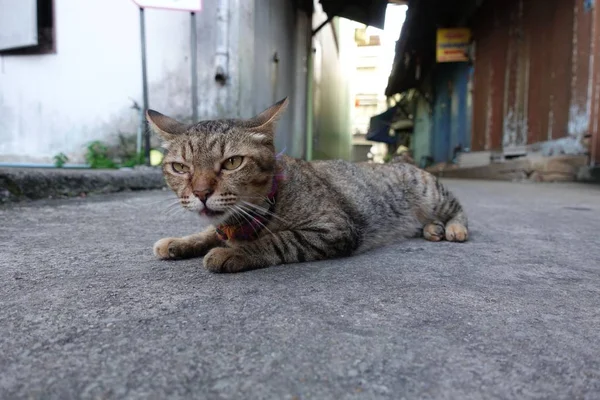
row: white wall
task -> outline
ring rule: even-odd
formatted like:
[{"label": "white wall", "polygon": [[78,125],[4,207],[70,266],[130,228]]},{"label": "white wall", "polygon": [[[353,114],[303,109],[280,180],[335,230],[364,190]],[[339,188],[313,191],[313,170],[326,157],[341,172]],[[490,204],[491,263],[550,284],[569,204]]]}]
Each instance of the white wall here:
[{"label": "white wall", "polygon": [[[50,162],[53,155],[63,151],[73,157],[80,156],[86,143],[98,139],[108,139],[120,132],[136,133],[138,118],[135,110],[131,109],[131,98],[142,104],[139,20],[138,9],[132,1],[120,0],[55,0],[56,54],[25,56],[0,56],[0,161],[13,161]],[[175,115],[189,115],[191,111],[189,67],[189,15],[184,12],[146,10],[148,67],[150,95],[150,106]]]},{"label": "white wall", "polygon": [[[138,7],[130,0],[55,0],[56,54],[30,56],[0,55],[0,162],[33,162],[52,163],[52,157],[60,152],[66,153],[73,162],[81,162],[87,143],[94,140],[115,141],[118,133],[136,134],[139,121],[138,111],[131,109],[131,97],[142,106],[141,57]],[[200,119],[223,117],[249,117],[287,95],[292,103],[278,127],[276,148],[299,158],[305,151],[307,53],[309,48],[310,18],[305,12],[295,8],[294,0],[203,0],[203,10],[197,15],[198,51],[198,115]],[[186,12],[146,9],[146,24],[150,108],[187,122],[191,117],[191,72],[189,39],[190,15]],[[215,81],[216,64],[224,65],[229,78],[224,86]],[[276,50],[280,56],[279,66],[274,67],[272,56]]]}]

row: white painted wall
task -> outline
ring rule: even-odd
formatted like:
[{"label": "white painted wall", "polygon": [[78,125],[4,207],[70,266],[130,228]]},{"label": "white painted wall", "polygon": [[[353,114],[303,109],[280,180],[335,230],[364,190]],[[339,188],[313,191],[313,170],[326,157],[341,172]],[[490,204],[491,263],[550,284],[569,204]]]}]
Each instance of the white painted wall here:
[{"label": "white painted wall", "polygon": [[[18,55],[0,56],[0,161],[27,162],[50,162],[53,155],[63,151],[74,158],[80,157],[87,142],[98,139],[109,139],[120,132],[136,133],[138,118],[135,110],[131,109],[131,98],[142,104],[141,73],[141,58],[138,9],[133,2],[122,0],[55,0],[56,54],[25,56]],[[190,115],[189,16],[186,12],[146,10],[148,67],[151,106],[176,115]]]}]

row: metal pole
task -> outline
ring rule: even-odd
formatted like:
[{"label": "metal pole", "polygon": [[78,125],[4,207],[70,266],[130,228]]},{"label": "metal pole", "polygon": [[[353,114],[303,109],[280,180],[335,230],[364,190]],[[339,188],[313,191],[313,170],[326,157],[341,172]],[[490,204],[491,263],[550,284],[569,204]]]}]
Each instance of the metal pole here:
[{"label": "metal pole", "polygon": [[[144,8],[140,6],[140,24],[141,46],[142,68],[143,103],[143,111],[144,116],[149,107],[148,102],[148,93],[147,72],[146,49],[145,19]],[[144,153],[147,166],[150,165],[150,131],[145,123],[144,128]]]},{"label": "metal pole", "polygon": [[192,120],[194,123],[197,122],[198,116],[198,91],[197,58],[197,41],[196,18],[196,12],[191,12],[190,38],[191,52],[191,80],[192,102]]},{"label": "metal pole", "polygon": [[305,155],[305,161],[311,161],[313,157],[314,131],[313,133],[314,125],[314,118],[313,114],[314,110],[314,93],[313,89],[314,81],[313,83],[314,75],[314,58],[313,54],[315,50],[313,46],[313,39],[311,35],[309,42],[309,47],[307,57],[307,71],[306,94],[306,132]]}]

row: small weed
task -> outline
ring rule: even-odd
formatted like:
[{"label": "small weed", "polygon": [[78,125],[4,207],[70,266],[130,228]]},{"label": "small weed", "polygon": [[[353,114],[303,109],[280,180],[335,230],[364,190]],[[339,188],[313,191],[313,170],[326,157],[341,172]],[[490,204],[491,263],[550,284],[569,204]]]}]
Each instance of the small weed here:
[{"label": "small weed", "polygon": [[111,159],[109,155],[109,151],[107,145],[100,141],[95,141],[90,143],[87,147],[87,151],[85,155],[85,158],[90,167],[96,169],[100,168],[109,169],[114,169],[118,168],[117,164]]},{"label": "small weed", "polygon": [[143,153],[135,153],[137,154],[130,155],[126,158],[123,161],[121,166],[124,167],[133,167],[137,165],[144,165],[145,163],[145,158]]},{"label": "small weed", "polygon": [[69,159],[63,152],[59,153],[53,157],[55,167],[58,168],[62,168],[69,160]]}]

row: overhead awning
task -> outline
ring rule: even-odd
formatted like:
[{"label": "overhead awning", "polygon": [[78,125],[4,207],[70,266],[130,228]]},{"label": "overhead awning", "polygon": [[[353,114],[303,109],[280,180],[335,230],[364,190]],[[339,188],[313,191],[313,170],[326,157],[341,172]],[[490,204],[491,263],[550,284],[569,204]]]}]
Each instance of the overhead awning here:
[{"label": "overhead awning", "polygon": [[388,85],[385,92],[386,96],[391,96],[419,86],[425,78],[430,70],[435,66],[436,33],[438,28],[445,27],[463,26],[468,23],[471,16],[475,10],[485,0],[409,0],[406,18],[396,45],[396,53],[391,74],[388,80]]},{"label": "overhead awning", "polygon": [[371,117],[370,122],[369,129],[366,136],[366,140],[391,144],[395,144],[397,140],[396,136],[392,134],[393,131],[398,130],[409,130],[413,128],[413,122],[407,119],[398,121],[396,117],[400,112],[398,105],[391,107],[383,113]]},{"label": "overhead awning", "polygon": [[378,28],[384,29],[385,17],[388,0],[319,0],[323,8],[329,19],[336,16],[345,18]]}]

